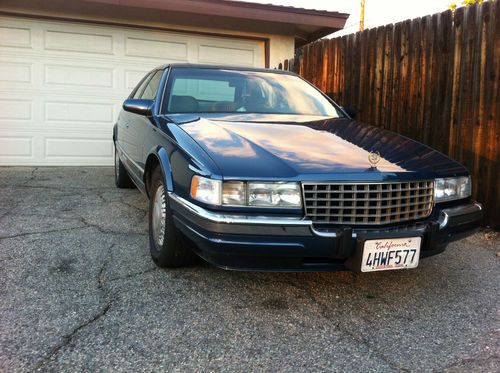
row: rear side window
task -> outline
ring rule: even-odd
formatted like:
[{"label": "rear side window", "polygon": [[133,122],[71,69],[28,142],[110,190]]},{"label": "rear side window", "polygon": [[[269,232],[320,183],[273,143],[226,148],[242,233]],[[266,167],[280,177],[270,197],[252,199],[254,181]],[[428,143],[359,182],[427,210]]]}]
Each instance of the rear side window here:
[{"label": "rear side window", "polygon": [[143,92],[145,87],[148,83],[153,72],[150,72],[139,85],[136,89],[132,97],[134,99],[140,99]]},{"label": "rear side window", "polygon": [[163,72],[163,70],[158,70],[153,76],[150,80],[149,82],[146,86],[141,96],[142,99],[149,99],[151,100],[155,98],[157,93],[160,82]]}]

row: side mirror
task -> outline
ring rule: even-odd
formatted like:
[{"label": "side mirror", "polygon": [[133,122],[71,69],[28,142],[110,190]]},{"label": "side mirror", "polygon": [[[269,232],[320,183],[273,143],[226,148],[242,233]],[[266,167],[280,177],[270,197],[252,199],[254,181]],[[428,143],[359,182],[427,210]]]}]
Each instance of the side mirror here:
[{"label": "side mirror", "polygon": [[126,100],[125,100],[122,107],[126,111],[145,116],[151,115],[154,102],[153,100],[143,99],[128,99]]},{"label": "side mirror", "polygon": [[353,119],[355,118],[357,113],[356,112],[356,111],[350,108],[342,107],[341,108],[347,115]]}]

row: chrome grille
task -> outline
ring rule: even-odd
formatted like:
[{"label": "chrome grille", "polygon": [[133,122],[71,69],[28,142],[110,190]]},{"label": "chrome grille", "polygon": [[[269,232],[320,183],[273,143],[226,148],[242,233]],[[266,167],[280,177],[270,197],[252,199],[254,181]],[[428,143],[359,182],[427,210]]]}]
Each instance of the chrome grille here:
[{"label": "chrome grille", "polygon": [[306,215],[316,224],[380,225],[414,220],[427,217],[432,213],[434,189],[433,180],[422,181],[377,183],[303,183],[304,202]]}]

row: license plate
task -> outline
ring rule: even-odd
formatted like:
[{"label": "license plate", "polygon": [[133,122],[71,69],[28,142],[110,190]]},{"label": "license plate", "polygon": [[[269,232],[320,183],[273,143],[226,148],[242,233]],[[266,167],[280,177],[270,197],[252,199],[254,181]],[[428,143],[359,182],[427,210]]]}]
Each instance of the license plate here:
[{"label": "license plate", "polygon": [[364,242],[362,262],[361,265],[361,271],[364,272],[413,268],[417,267],[419,259],[421,242],[421,237],[409,237],[407,238],[393,238],[369,240]]}]

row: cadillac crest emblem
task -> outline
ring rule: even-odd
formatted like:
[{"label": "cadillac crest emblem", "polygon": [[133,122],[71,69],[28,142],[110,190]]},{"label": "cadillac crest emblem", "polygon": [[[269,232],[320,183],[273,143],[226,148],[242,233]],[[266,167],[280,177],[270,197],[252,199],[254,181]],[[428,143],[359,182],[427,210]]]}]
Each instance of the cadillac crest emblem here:
[{"label": "cadillac crest emblem", "polygon": [[373,152],[373,151],[369,153],[368,158],[372,168],[376,168],[376,167],[380,160],[380,153],[377,151]]}]

